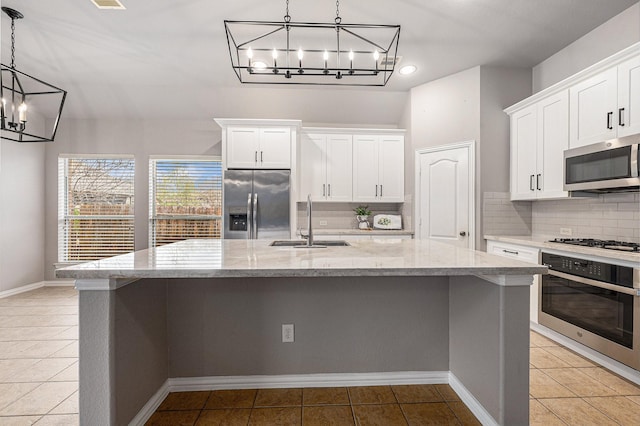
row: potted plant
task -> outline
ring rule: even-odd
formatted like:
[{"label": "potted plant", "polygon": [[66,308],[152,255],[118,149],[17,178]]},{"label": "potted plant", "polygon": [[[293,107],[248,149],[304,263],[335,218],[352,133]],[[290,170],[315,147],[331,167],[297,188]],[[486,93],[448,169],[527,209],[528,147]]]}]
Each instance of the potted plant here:
[{"label": "potted plant", "polygon": [[368,216],[371,215],[371,211],[368,208],[368,206],[360,205],[353,210],[356,214],[356,218],[358,222],[358,225],[359,229],[369,229]]}]

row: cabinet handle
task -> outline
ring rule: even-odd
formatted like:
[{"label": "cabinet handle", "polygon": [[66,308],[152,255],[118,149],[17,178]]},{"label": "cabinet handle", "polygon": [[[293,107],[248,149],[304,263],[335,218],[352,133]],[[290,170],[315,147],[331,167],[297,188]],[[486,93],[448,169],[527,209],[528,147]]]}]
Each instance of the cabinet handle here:
[{"label": "cabinet handle", "polygon": [[608,112],[607,115],[607,129],[613,129],[611,121],[613,114],[613,112]]},{"label": "cabinet handle", "polygon": [[542,174],[537,174],[536,177],[536,186],[537,190],[541,190],[540,185],[540,181],[539,183],[541,175]]},{"label": "cabinet handle", "polygon": [[328,192],[327,194],[330,198],[331,194],[331,184],[328,184]]},{"label": "cabinet handle", "polygon": [[254,151],[254,161],[256,164],[258,160],[257,159],[257,151]]},{"label": "cabinet handle", "polygon": [[384,196],[383,195],[383,185],[380,185],[380,197]]},{"label": "cabinet handle", "polygon": [[532,175],[534,174],[530,175],[530,190],[533,191],[534,191],[533,183],[534,175]]},{"label": "cabinet handle", "polygon": [[263,162],[263,151],[260,151],[260,161]]},{"label": "cabinet handle", "polygon": [[325,197],[325,194],[326,184],[323,184],[322,187],[323,187],[322,192],[323,190],[322,196]]},{"label": "cabinet handle", "polygon": [[502,251],[505,253],[517,255],[520,253],[517,251],[515,251],[503,249]]},{"label": "cabinet handle", "polygon": [[624,119],[624,114],[625,108],[619,108],[618,115],[619,122],[619,126],[625,126]]},{"label": "cabinet handle", "polygon": [[378,185],[376,185],[375,188],[375,197],[378,197]]}]

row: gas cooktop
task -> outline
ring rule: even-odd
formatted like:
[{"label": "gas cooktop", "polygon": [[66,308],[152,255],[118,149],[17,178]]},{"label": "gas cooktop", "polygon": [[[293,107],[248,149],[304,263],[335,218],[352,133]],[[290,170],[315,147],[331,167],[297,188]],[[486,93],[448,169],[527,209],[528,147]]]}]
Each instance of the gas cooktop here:
[{"label": "gas cooktop", "polygon": [[610,240],[589,239],[583,238],[557,238],[548,241],[550,242],[589,247],[606,249],[630,252],[640,252],[640,244],[635,243]]}]

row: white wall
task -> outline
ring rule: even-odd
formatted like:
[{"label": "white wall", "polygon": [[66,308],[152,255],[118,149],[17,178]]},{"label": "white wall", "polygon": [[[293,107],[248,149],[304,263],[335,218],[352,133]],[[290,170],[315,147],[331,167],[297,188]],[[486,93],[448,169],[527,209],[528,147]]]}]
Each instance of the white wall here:
[{"label": "white wall", "polygon": [[[44,169],[45,143],[22,143],[0,140],[0,292],[42,281],[44,277],[44,247],[45,239],[44,216],[45,206]],[[32,114],[30,120],[33,125],[35,118]]]},{"label": "white wall", "polygon": [[57,163],[59,154],[131,154],[135,156],[135,247],[137,251],[148,247],[148,177],[149,173],[148,160],[150,155],[221,155],[221,130],[214,121],[127,120],[72,120],[68,119],[61,122],[55,142],[46,146],[46,194],[45,217],[46,233],[44,265],[46,280],[54,279],[54,265],[57,261],[57,239],[58,235],[57,212]]},{"label": "white wall", "polygon": [[611,19],[539,64],[533,68],[533,91],[538,92],[627,47],[640,42],[640,2],[639,2]]}]

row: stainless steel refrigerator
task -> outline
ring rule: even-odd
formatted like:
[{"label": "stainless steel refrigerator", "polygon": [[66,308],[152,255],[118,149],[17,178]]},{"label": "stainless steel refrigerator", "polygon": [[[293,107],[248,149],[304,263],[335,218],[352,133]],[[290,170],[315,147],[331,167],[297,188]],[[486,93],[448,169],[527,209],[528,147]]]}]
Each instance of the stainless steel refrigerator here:
[{"label": "stainless steel refrigerator", "polygon": [[227,170],[224,172],[223,191],[224,206],[223,214],[224,238],[233,239],[290,239],[290,170]]}]

